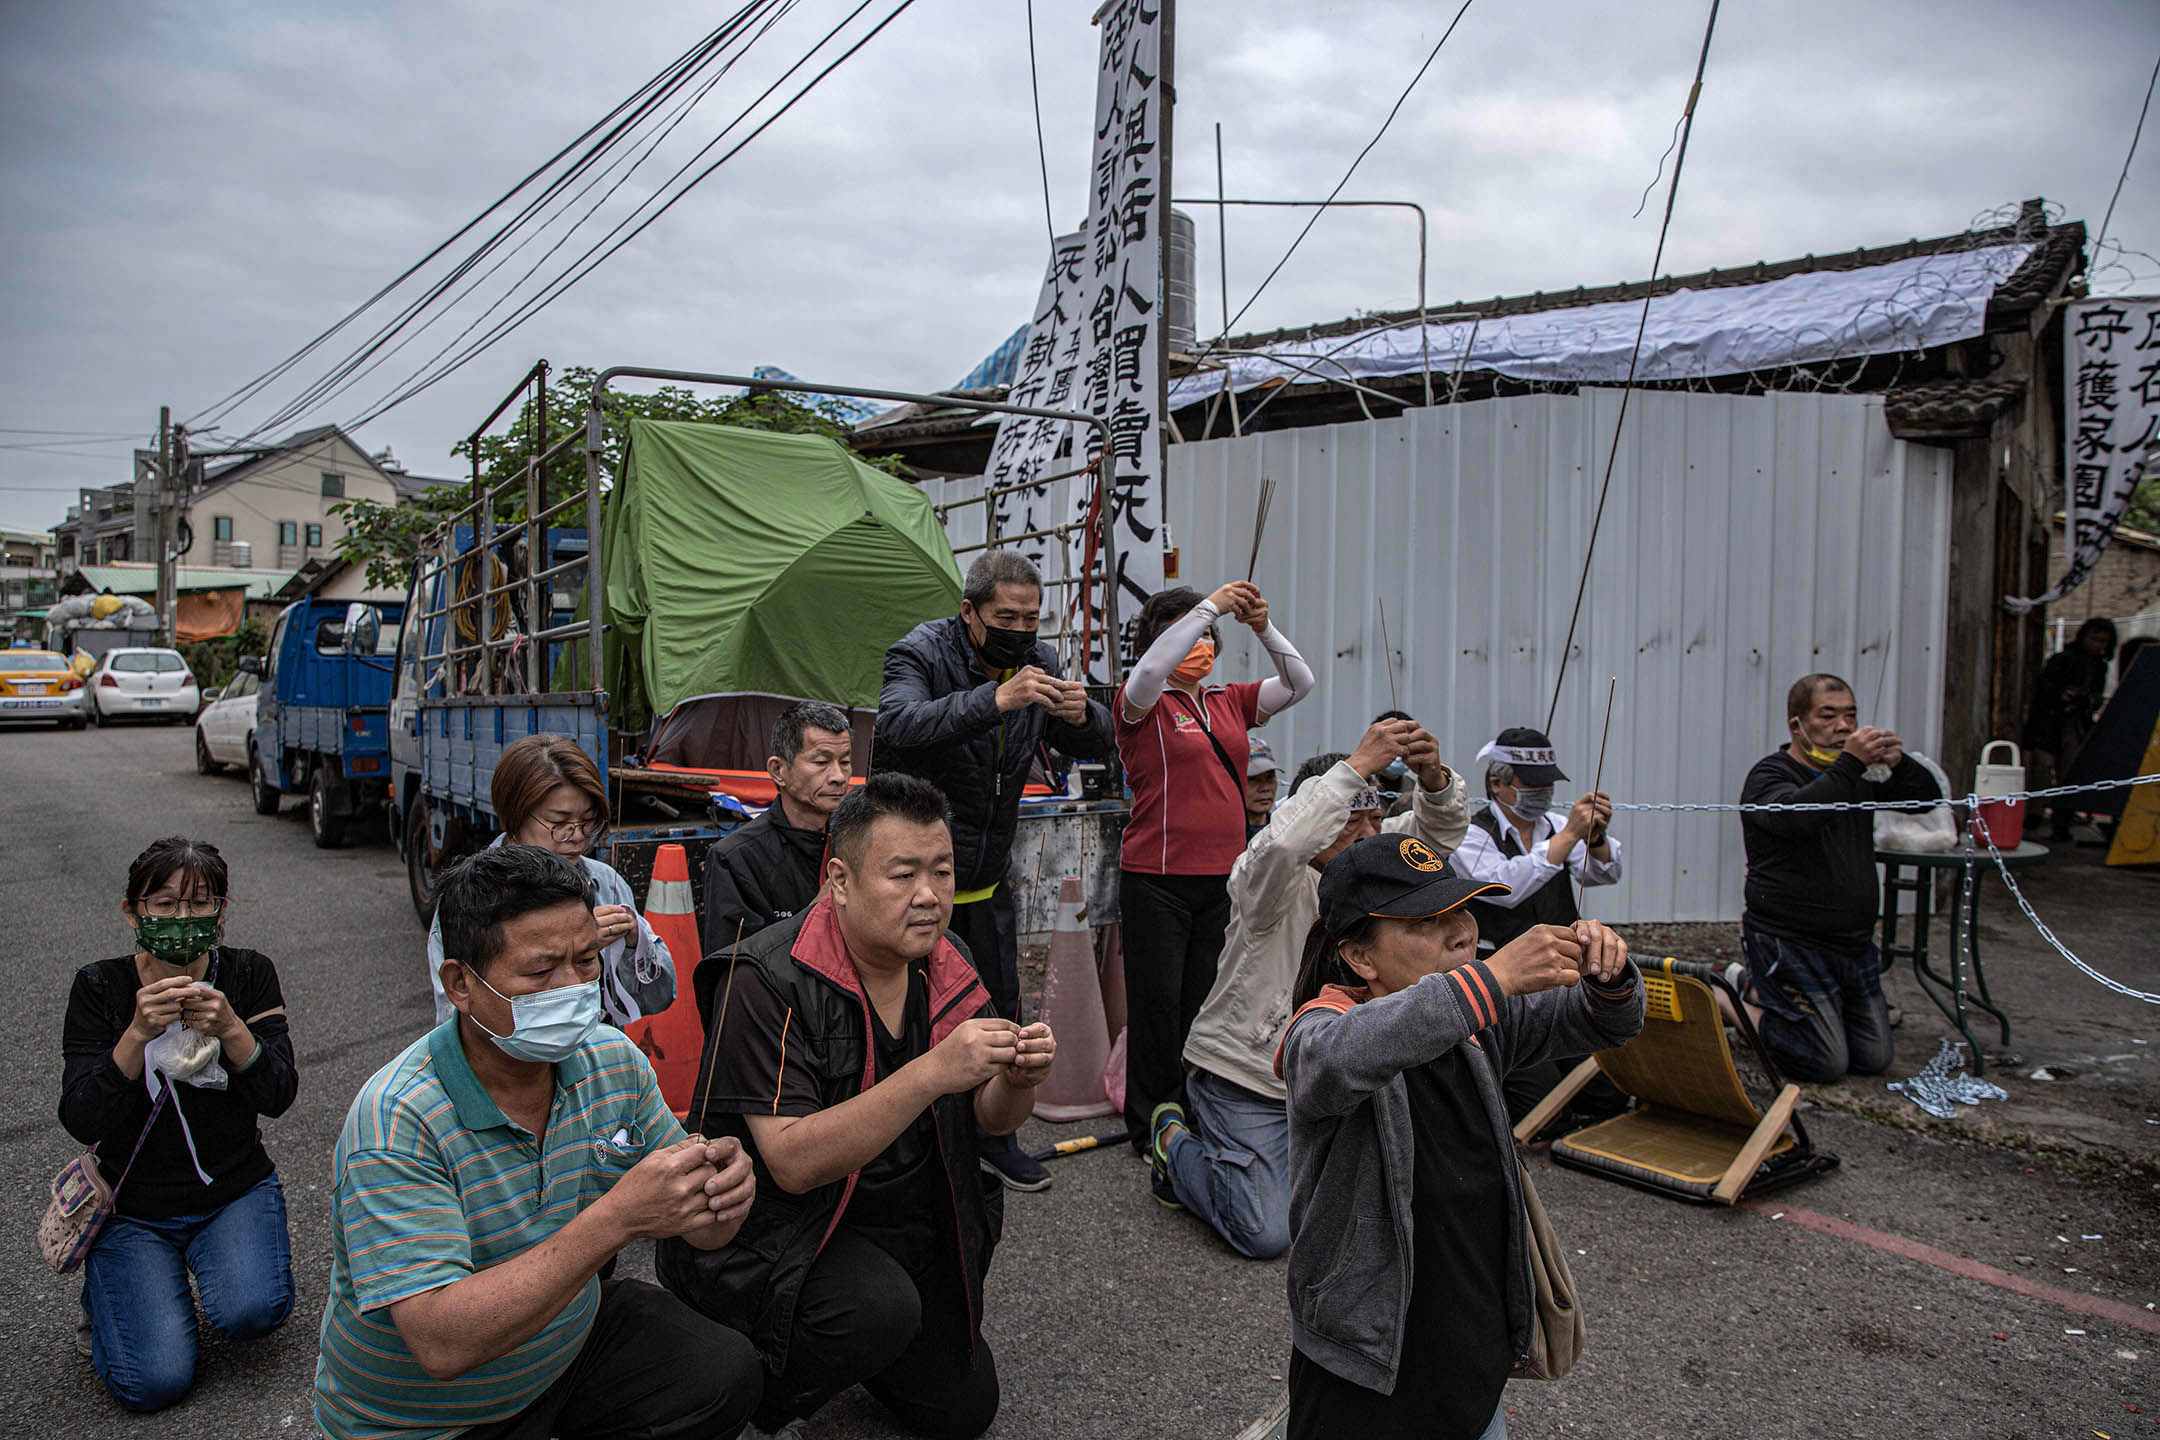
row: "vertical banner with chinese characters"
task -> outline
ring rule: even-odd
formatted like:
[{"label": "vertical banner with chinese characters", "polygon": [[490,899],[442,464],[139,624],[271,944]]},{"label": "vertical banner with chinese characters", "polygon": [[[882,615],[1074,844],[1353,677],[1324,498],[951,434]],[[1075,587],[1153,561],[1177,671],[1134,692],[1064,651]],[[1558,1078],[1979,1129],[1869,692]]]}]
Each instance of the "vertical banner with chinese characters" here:
[{"label": "vertical banner with chinese characters", "polygon": [[[1125,621],[1162,585],[1162,474],[1161,280],[1168,201],[1162,179],[1167,160],[1163,144],[1163,0],[1109,0],[1097,14],[1101,38],[1085,261],[1082,267],[1080,322],[1087,328],[1079,407],[1105,419],[1112,433],[1108,494],[1115,545],[1116,612]],[[1096,622],[1086,666],[1091,679],[1107,679],[1109,667],[1102,625],[1106,598],[1099,583],[1090,595]],[[1091,458],[1103,442],[1092,429],[1084,440]]]},{"label": "vertical banner with chinese characters", "polygon": [[2064,390],[2067,413],[2065,443],[2067,568],[2059,582],[2042,597],[2006,597],[2005,606],[2016,615],[2059,600],[2087,578],[2111,539],[2140,479],[2160,465],[2160,298],[2117,297],[2076,302],[2066,308]]},{"label": "vertical banner with chinese characters", "polygon": [[[1070,438],[1071,422],[1007,414],[1001,420],[984,477],[990,490],[1026,485],[990,500],[990,534],[1031,536],[1012,545],[1036,563],[1045,576],[1045,608],[1065,612],[1072,602],[1071,587],[1058,584],[1068,573],[1068,549],[1056,535],[1035,535],[1085,515],[1092,485],[1083,478],[1035,484],[1041,477],[1079,468],[1078,462],[1059,463],[1059,454]],[[1086,266],[1086,235],[1084,231],[1056,239],[1029,332],[1007,400],[1016,405],[1069,410],[1077,408],[1087,333],[1082,297],[1083,272]],[[1082,556],[1072,549],[1070,562],[1077,568]],[[1073,515],[1073,494],[1078,494],[1079,516]]]}]

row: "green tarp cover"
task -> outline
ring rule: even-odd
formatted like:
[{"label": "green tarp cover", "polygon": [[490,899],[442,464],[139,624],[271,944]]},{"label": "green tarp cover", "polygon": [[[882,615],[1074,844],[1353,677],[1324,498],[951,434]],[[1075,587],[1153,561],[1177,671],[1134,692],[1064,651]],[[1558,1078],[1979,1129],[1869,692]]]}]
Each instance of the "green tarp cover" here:
[{"label": "green tarp cover", "polygon": [[603,525],[604,673],[615,725],[638,730],[685,698],[711,693],[755,691],[828,700],[848,707],[876,707],[885,650],[916,624],[958,611],[961,581],[946,537],[927,499],[914,486],[865,465],[835,440],[698,423],[632,419],[622,481],[608,499]]}]

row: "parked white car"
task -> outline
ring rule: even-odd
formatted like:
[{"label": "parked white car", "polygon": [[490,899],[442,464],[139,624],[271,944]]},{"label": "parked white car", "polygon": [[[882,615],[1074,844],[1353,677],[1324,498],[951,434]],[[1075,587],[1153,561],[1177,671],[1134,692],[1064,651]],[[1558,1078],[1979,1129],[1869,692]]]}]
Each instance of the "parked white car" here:
[{"label": "parked white car", "polygon": [[196,765],[199,773],[210,774],[225,766],[245,770],[249,764],[249,748],[256,723],[260,678],[255,674],[243,672],[236,674],[222,692],[205,704],[196,721]]},{"label": "parked white car", "polygon": [[88,717],[94,725],[125,717],[190,724],[200,707],[200,692],[185,660],[175,649],[142,647],[108,650],[87,679]]}]

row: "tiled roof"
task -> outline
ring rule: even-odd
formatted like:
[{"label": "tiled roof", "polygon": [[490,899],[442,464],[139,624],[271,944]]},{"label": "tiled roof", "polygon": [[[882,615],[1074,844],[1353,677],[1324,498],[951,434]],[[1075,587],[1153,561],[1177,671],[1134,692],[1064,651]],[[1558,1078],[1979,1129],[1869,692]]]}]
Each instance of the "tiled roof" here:
[{"label": "tiled roof", "polygon": [[1901,439],[1941,441],[1947,439],[1985,438],[2001,413],[2023,400],[2028,383],[2022,378],[1992,376],[1975,378],[1948,377],[1889,391],[1885,397],[1885,414],[1893,435]]}]

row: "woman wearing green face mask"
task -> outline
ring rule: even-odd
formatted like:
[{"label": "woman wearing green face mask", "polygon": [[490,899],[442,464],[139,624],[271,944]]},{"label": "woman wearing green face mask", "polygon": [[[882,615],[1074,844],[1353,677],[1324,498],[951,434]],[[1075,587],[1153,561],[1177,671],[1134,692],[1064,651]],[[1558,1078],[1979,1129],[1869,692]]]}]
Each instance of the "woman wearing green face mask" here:
[{"label": "woman wearing green face mask", "polygon": [[282,1325],[294,1300],[283,1188],[259,1135],[258,1120],[289,1109],[298,1086],[279,979],[266,956],[223,944],[229,869],[216,847],[175,836],[153,843],[131,865],[121,912],[134,934],[133,953],[83,966],[76,973],[64,1024],[61,1122],[73,1136],[96,1147],[103,1178],[116,1189],[113,1212],[84,1263],[83,1327],[77,1338],[115,1399],[129,1410],[156,1411],[182,1398],[194,1379],[198,1324],[189,1279],[212,1326],[229,1339],[253,1339]]}]

